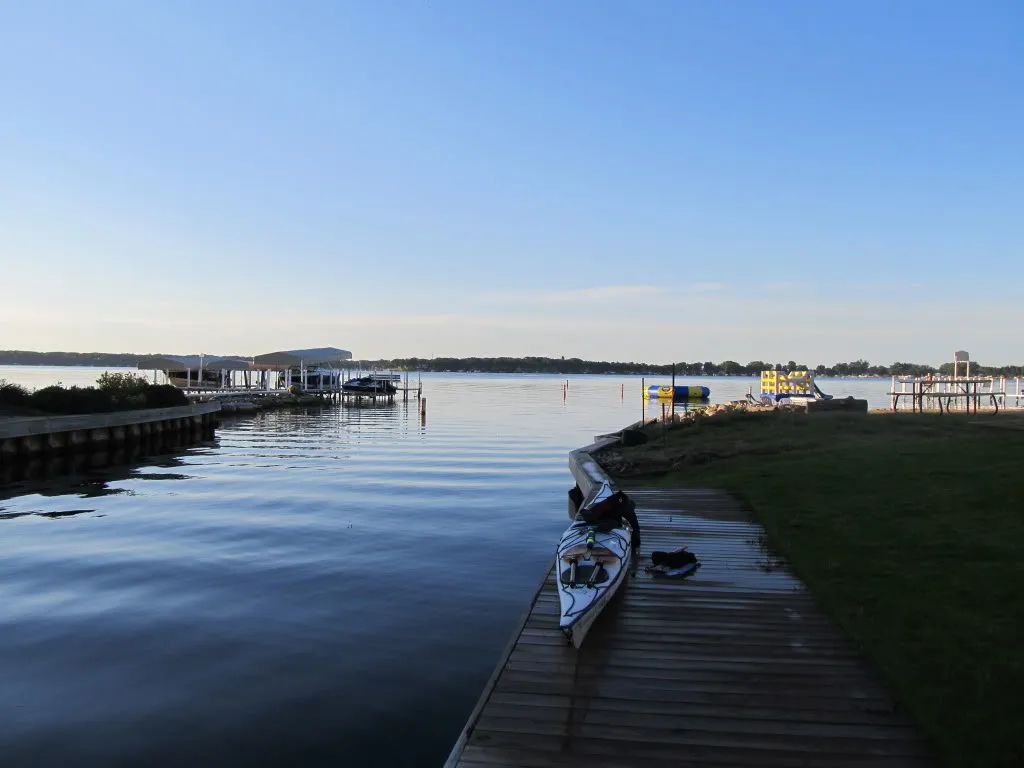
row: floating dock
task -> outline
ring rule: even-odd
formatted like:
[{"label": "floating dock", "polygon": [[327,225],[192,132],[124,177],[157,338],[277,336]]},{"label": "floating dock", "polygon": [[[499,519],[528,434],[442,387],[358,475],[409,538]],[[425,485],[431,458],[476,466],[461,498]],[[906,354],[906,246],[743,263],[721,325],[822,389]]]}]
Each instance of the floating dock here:
[{"label": "floating dock", "polygon": [[[900,714],[886,691],[860,661],[853,647],[820,611],[797,578],[762,546],[763,532],[730,496],[717,490],[627,490],[636,503],[643,544],[638,571],[600,617],[578,653],[567,644],[558,627],[558,605],[553,568],[549,568],[448,759],[446,768],[585,766],[592,768],[679,768],[683,766],[804,766],[896,768],[936,765],[916,728]],[[700,558],[703,568],[684,582],[654,577],[643,572],[653,549],[674,549],[684,545]]]}]

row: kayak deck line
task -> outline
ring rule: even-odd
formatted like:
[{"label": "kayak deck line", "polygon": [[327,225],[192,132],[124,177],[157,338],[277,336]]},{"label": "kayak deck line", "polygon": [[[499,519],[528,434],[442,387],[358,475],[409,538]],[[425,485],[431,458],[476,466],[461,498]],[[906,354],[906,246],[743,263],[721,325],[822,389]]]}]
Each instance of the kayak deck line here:
[{"label": "kayak deck line", "polygon": [[[642,532],[642,548],[627,580],[598,618],[579,651],[569,645],[559,628],[558,563],[552,560],[445,764],[446,768],[481,766],[587,766],[591,768],[664,768],[683,765],[931,766],[936,764],[922,736],[860,659],[854,647],[818,607],[786,563],[764,548],[764,531],[732,496],[715,489],[624,489],[635,504]],[[685,545],[700,558],[702,567],[683,581],[644,572],[653,550],[669,551]]]}]

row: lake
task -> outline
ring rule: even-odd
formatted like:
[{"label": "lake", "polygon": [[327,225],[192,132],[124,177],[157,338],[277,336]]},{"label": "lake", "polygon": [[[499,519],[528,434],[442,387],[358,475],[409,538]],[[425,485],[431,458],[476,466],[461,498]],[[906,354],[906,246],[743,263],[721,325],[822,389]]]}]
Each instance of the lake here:
[{"label": "lake", "polygon": [[[422,424],[415,402],[373,407],[336,406],[224,419],[213,442],[128,465],[98,469],[60,480],[0,486],[0,750],[5,765],[222,764],[283,765],[437,766],[443,763],[567,524],[568,451],[641,418],[640,377],[424,374],[427,416]],[[100,369],[0,367],[0,377],[32,386],[93,383]],[[868,397],[871,407],[887,407],[888,380],[818,380],[827,393]],[[716,402],[742,398],[755,378],[680,378],[678,383],[705,384]]]}]

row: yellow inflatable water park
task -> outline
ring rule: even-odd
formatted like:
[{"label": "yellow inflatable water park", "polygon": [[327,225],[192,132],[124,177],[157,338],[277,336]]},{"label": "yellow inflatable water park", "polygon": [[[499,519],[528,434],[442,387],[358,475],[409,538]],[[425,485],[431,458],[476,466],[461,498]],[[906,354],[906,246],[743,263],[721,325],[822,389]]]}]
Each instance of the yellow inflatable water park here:
[{"label": "yellow inflatable water park", "polygon": [[784,371],[766,370],[761,372],[761,389],[760,398],[765,404],[778,403],[783,400],[793,403],[806,402],[811,400],[832,399],[832,396],[822,392],[815,382],[813,373],[806,370]]}]

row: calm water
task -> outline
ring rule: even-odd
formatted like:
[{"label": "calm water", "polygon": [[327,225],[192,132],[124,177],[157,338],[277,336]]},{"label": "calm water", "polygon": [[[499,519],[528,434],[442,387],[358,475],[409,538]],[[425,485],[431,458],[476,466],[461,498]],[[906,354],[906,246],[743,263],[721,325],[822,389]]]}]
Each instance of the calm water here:
[{"label": "calm water", "polygon": [[[273,765],[438,766],[452,746],[566,523],[567,451],[640,417],[639,377],[572,377],[565,400],[559,376],[424,375],[427,421],[421,425],[415,403],[373,408],[332,407],[224,420],[215,442],[131,465],[101,469],[55,482],[0,487],[0,751],[3,765],[222,764]],[[93,382],[99,370],[0,367],[0,377],[34,386]],[[821,381],[827,392],[869,397],[872,407],[885,407],[888,381]],[[716,401],[740,398],[754,379],[685,379],[679,383],[705,383]]]}]

